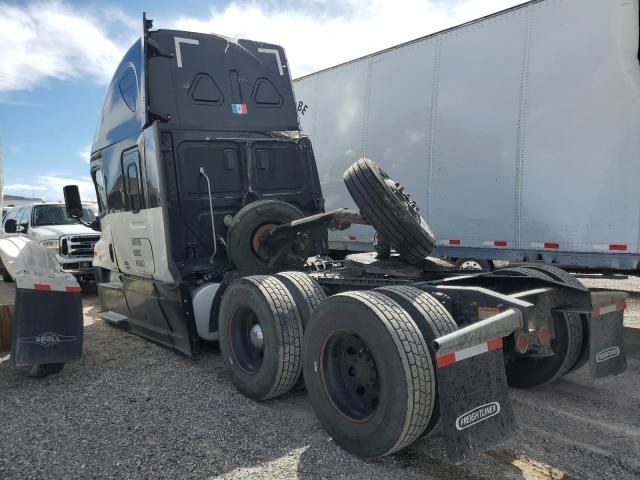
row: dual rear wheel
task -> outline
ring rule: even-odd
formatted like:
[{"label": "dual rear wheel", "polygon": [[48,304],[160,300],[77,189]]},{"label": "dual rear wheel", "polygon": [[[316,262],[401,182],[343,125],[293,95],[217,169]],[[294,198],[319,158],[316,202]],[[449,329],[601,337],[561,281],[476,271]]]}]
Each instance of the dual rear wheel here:
[{"label": "dual rear wheel", "polygon": [[220,311],[220,347],[230,379],[243,394],[255,400],[263,400],[283,394],[294,388],[304,370],[304,380],[314,411],[325,428],[340,446],[356,454],[368,457],[383,456],[399,450],[438,428],[440,416],[438,405],[434,353],[430,345],[433,339],[456,329],[455,323],[444,307],[430,295],[413,287],[403,286],[387,287],[372,291],[345,292],[327,299],[319,284],[301,272],[288,272],[272,276],[245,277],[234,282],[225,292]]}]

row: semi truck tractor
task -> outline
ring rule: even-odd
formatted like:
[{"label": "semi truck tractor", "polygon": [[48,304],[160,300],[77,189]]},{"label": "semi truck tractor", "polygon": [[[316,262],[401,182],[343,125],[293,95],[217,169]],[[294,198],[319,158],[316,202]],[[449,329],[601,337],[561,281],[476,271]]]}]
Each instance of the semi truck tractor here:
[{"label": "semi truck tractor", "polygon": [[[294,80],[302,131],[312,140],[327,207],[355,206],[342,182],[342,172],[363,155],[376,161],[408,189],[439,239],[434,255],[455,259],[461,267],[491,268],[494,261],[511,262],[541,261],[558,265],[637,270],[640,259],[640,204],[635,183],[640,176],[640,139],[635,128],[640,123],[639,1],[563,0],[537,0]],[[329,235],[331,250],[360,251],[370,249],[374,230],[360,224]]]},{"label": "semi truck tractor", "polygon": [[[423,437],[443,432],[449,457],[458,463],[509,438],[516,428],[507,386],[532,387],[553,381],[587,363],[594,380],[622,373],[626,366],[622,332],[625,293],[589,290],[559,268],[538,265],[463,276],[448,263],[428,257],[437,241],[409,194],[374,161],[363,157],[344,170],[343,181],[358,209],[337,208],[326,211],[311,141],[300,133],[288,62],[283,48],[272,44],[183,31],[152,29],[152,22],[143,17],[143,34],[126,53],[108,88],[92,149],[90,167],[101,215],[91,226],[100,231],[93,264],[103,319],[186,355],[197,355],[202,342],[217,342],[230,380],[248,398],[263,402],[304,385],[317,417],[338,445],[360,456],[373,457],[397,452]],[[376,230],[387,247],[337,260],[328,257],[327,231],[344,231],[354,225],[367,225]],[[81,201],[76,185],[64,188],[68,214],[81,220]]]}]

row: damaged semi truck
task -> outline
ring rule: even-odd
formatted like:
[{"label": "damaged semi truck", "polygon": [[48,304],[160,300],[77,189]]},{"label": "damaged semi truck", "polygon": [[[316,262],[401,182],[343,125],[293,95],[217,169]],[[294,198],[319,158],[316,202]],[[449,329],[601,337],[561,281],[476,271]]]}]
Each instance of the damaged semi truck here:
[{"label": "damaged semi truck", "polygon": [[[587,363],[595,380],[622,373],[626,367],[622,336],[625,293],[587,290],[571,276],[554,267],[535,265],[465,276],[442,261],[427,258],[437,242],[407,193],[370,159],[362,158],[349,167],[343,179],[359,210],[337,209],[326,213],[310,140],[300,134],[287,58],[281,46],[206,34],[152,29],[151,21],[143,19],[143,36],[127,52],[109,86],[93,146],[90,167],[101,215],[93,227],[101,231],[95,250],[95,274],[104,319],[186,355],[195,355],[201,341],[218,341],[229,379],[243,394],[258,401],[284,394],[303,381],[317,418],[340,446],[361,456],[380,456],[398,451],[422,437],[442,431],[448,456],[456,462],[501,443],[515,431],[515,421],[506,385],[531,387],[552,381]],[[371,225],[381,237],[379,253],[355,254],[337,262],[327,257],[327,231],[348,229],[353,224]],[[64,193],[69,214],[79,219],[80,198],[76,186],[67,186]]]}]

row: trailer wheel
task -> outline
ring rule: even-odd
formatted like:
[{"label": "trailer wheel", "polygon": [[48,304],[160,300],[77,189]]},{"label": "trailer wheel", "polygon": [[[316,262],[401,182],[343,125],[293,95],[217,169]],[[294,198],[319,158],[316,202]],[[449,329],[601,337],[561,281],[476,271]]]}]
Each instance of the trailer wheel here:
[{"label": "trailer wheel", "polygon": [[477,271],[488,272],[493,270],[491,262],[486,260],[480,259],[466,258],[456,259],[455,265],[459,270],[472,271]]},{"label": "trailer wheel", "polygon": [[[378,287],[374,290],[394,299],[402,308],[408,312],[417,325],[428,348],[432,363],[436,366],[436,356],[431,344],[437,338],[457,330],[457,325],[445,307],[430,294],[414,287],[408,286]],[[438,396],[438,387],[436,381],[435,386],[433,413],[422,436],[428,436],[439,430],[441,417]]]},{"label": "trailer wheel", "polygon": [[337,444],[346,450],[364,457],[376,457],[390,454],[411,444],[424,432],[433,411],[435,388],[433,365],[425,341],[412,317],[394,300],[377,292],[352,291],[331,296],[315,310],[305,332],[303,364],[305,382],[312,406],[321,423]]},{"label": "trailer wheel", "polygon": [[431,253],[435,246],[435,238],[430,228],[418,212],[418,209],[403,190],[399,183],[391,179],[376,163],[369,159],[363,158],[353,164],[344,174],[344,181],[351,196],[359,208],[362,215],[407,262],[415,264],[421,262]]},{"label": "trailer wheel", "polygon": [[[588,289],[575,277],[566,271],[558,267],[551,265],[539,263],[534,264],[527,264],[523,267],[530,268],[539,270],[544,272],[556,280],[566,285],[584,290]],[[588,316],[575,313],[568,313],[565,315],[579,318],[582,325],[582,345],[580,353],[576,362],[566,373],[569,373],[578,369],[587,363],[589,359],[589,331]]]},{"label": "trailer wheel", "polygon": [[[577,363],[582,352],[583,334],[583,329],[579,314],[564,314],[562,320],[554,319],[555,338],[551,340],[551,346],[555,356],[543,358],[523,357],[506,357],[506,372],[509,385],[518,388],[529,388],[554,381],[571,370]],[[552,276],[532,267],[517,267],[501,270],[501,272],[509,271],[547,280],[557,280]]]},{"label": "trailer wheel", "polygon": [[275,200],[259,200],[246,205],[236,213],[228,230],[228,238],[227,243],[229,259],[238,269],[248,271],[260,270],[270,266],[269,255],[261,249],[261,236],[278,226],[304,217],[302,212],[293,205],[283,201]]},{"label": "trailer wheel", "polygon": [[229,286],[222,297],[219,320],[220,349],[229,378],[242,394],[254,400],[263,400],[281,395],[289,391],[297,383],[301,370],[302,325],[298,311],[291,295],[282,282],[273,276],[251,276],[238,279]]}]

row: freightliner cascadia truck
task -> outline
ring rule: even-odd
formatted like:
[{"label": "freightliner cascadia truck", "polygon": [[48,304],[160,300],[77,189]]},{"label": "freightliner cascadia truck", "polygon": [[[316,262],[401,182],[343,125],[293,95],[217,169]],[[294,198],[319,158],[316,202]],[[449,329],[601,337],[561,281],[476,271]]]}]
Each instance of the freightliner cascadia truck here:
[{"label": "freightliner cascadia truck", "polygon": [[[327,211],[310,139],[300,133],[288,62],[283,47],[261,42],[173,30],[153,30],[151,21],[143,17],[143,36],[127,51],[107,90],[92,150],[90,168],[101,214],[91,227],[100,231],[93,264],[103,319],[185,355],[198,355],[202,342],[217,342],[230,381],[248,398],[261,402],[304,386],[318,419],[339,446],[360,456],[373,457],[394,453],[420,439],[442,431],[449,459],[458,463],[511,437],[516,427],[507,385],[524,388],[549,383],[584,365],[596,380],[622,373],[627,367],[622,335],[626,293],[588,290],[576,279],[554,266],[532,265],[478,274],[463,274],[449,263],[430,257],[437,240],[409,194],[372,159],[359,158],[340,173],[357,209],[337,208]],[[327,231],[344,231],[354,225],[368,225],[378,233],[378,253],[359,253],[337,261],[328,256]],[[77,186],[66,186],[64,192],[68,213],[81,221],[82,207]]]}]

